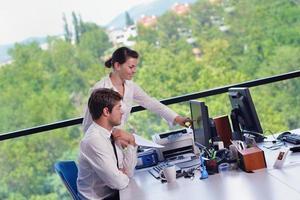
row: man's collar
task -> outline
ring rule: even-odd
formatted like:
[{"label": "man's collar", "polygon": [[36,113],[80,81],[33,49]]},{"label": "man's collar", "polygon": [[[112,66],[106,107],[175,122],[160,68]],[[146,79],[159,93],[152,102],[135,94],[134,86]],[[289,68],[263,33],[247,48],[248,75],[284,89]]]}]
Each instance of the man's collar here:
[{"label": "man's collar", "polygon": [[93,124],[95,128],[101,131],[101,133],[104,133],[105,137],[110,138],[111,136],[112,131],[113,129],[110,131],[96,123],[96,122],[93,121]]}]

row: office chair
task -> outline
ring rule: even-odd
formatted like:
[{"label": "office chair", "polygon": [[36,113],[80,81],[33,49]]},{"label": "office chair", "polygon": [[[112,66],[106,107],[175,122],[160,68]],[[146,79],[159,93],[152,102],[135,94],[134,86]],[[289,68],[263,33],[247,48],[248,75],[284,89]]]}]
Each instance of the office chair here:
[{"label": "office chair", "polygon": [[76,181],[77,181],[78,171],[76,163],[73,161],[60,161],[56,163],[55,163],[54,167],[57,174],[59,175],[70,194],[74,200],[80,200],[78,193]]}]

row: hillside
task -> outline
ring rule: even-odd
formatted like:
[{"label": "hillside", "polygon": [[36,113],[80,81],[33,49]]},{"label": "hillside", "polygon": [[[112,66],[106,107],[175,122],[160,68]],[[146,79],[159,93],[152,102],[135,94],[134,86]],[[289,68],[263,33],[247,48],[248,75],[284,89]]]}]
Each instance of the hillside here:
[{"label": "hillside", "polygon": [[5,62],[11,59],[10,58],[10,57],[7,52],[8,52],[9,49],[13,47],[13,44],[10,44],[6,45],[0,45],[0,64]]},{"label": "hillside", "polygon": [[[14,44],[8,44],[6,45],[0,45],[0,64],[10,60],[11,58],[9,54],[8,53],[9,49],[13,48],[14,46]],[[45,37],[32,37],[28,38],[18,43],[21,44],[27,44],[33,42],[37,42],[38,44],[42,44],[46,42],[47,38]]]},{"label": "hillside", "polygon": [[[197,1],[195,0],[157,0],[146,4],[141,4],[134,7],[128,10],[128,13],[129,11],[131,17],[136,21],[142,14],[149,15],[154,15],[159,16],[161,15],[168,10],[169,10],[172,5],[177,2],[178,3],[193,3]],[[117,16],[109,23],[105,27],[109,27],[122,28],[125,24],[125,13],[122,13]],[[7,61],[11,59],[11,58],[8,54],[8,50],[14,46],[14,44],[8,44],[6,45],[0,45],[0,63],[6,62]],[[24,44],[34,41],[38,42],[40,44],[46,41],[46,37],[33,37],[26,39],[19,43]]]},{"label": "hillside", "polygon": [[[128,12],[133,20],[135,21],[139,19],[141,15],[154,15],[159,16],[161,15],[170,9],[174,3],[193,3],[197,1],[195,0],[157,0],[150,3],[136,6],[128,10]],[[121,28],[125,26],[125,13],[121,13],[116,17],[109,23],[105,26],[110,27]]]}]

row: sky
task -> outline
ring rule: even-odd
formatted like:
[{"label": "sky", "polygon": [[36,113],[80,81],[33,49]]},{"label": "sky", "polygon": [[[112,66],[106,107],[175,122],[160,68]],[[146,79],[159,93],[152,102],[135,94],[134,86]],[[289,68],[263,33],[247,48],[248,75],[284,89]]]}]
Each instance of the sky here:
[{"label": "sky", "polygon": [[63,34],[63,22],[62,17],[65,12],[69,24],[72,24],[71,13],[73,11],[81,14],[83,20],[94,22],[100,25],[105,25],[111,21],[117,15],[124,12],[134,6],[140,4],[147,3],[154,0],[108,0],[110,1],[102,0],[23,0],[0,0],[0,45],[8,44],[21,41],[30,37],[43,37],[49,35]]}]

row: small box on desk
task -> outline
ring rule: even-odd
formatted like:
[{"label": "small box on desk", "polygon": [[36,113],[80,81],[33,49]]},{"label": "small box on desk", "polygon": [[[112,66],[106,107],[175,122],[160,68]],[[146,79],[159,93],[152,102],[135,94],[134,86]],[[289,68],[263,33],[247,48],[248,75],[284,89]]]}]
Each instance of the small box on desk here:
[{"label": "small box on desk", "polygon": [[242,150],[238,150],[238,160],[239,167],[245,171],[250,171],[259,169],[266,168],[266,162],[263,150],[257,147],[250,147],[252,148],[247,148]]}]

